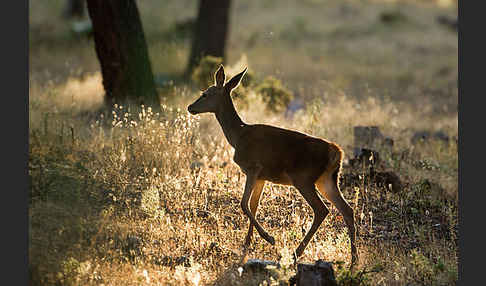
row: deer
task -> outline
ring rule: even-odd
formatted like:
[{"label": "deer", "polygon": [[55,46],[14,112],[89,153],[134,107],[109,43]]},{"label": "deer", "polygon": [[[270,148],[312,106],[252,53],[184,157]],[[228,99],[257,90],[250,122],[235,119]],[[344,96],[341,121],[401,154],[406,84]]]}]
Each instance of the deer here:
[{"label": "deer", "polygon": [[275,245],[275,239],[261,225],[255,218],[263,188],[266,181],[276,184],[294,186],[313,210],[313,221],[310,228],[294,252],[294,262],[302,255],[306,247],[317,230],[328,214],[329,210],[320,195],[332,203],[342,215],[347,226],[351,249],[351,266],[357,262],[358,256],[355,244],[356,230],[353,210],[343,196],[339,187],[339,179],[344,155],[344,151],[336,143],[296,131],[263,124],[247,124],[242,121],[235,108],[230,94],[239,84],[243,76],[247,72],[247,67],[225,83],[224,65],[220,65],[214,76],[215,83],[202,92],[201,96],[187,107],[188,112],[193,115],[205,113],[214,113],[228,142],[234,149],[234,155],[233,160],[246,176],[246,180],[241,201],[241,207],[244,213],[249,219],[249,228],[243,245],[244,257],[251,243],[254,227],[258,231],[259,235],[271,245]]}]

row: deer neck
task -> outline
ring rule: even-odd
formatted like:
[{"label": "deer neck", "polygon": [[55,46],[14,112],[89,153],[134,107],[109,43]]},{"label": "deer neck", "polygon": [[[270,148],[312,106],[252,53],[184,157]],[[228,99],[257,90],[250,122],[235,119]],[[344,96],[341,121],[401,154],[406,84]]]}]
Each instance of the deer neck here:
[{"label": "deer neck", "polygon": [[241,132],[246,125],[241,119],[237,113],[230,97],[228,95],[228,99],[215,114],[217,119],[219,123],[222,128],[224,134],[230,145],[235,148],[238,143],[238,140],[240,136]]}]

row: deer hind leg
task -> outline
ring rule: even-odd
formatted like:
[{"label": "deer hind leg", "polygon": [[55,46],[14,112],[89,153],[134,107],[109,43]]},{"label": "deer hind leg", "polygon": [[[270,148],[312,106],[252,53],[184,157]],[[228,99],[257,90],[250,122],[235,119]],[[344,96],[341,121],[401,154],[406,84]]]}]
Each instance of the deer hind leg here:
[{"label": "deer hind leg", "polygon": [[354,212],[348,203],[344,198],[340,190],[338,183],[338,169],[334,172],[325,172],[316,182],[317,187],[322,195],[328,200],[336,207],[343,217],[348,229],[348,233],[350,240],[351,247],[352,265],[356,263],[358,259],[357,250],[355,245],[356,231],[355,223],[354,218]]},{"label": "deer hind leg", "polygon": [[[252,193],[250,197],[250,211],[254,217],[256,217],[256,213],[261,195],[262,193],[265,181],[263,180],[257,180],[254,185]],[[250,219],[248,232],[243,246],[242,249],[242,253],[240,262],[242,265],[245,261],[248,253],[248,251],[252,238],[254,225],[253,224]]]},{"label": "deer hind leg", "polygon": [[[256,213],[265,182],[264,180],[257,180],[254,185],[252,193],[250,199],[250,211],[253,216],[256,217]],[[245,241],[245,245],[244,243],[245,248],[249,247],[249,246],[251,242],[253,231],[254,226],[252,222],[250,220],[250,223],[247,235]]]},{"label": "deer hind leg", "polygon": [[247,172],[247,176],[244,193],[242,198],[241,205],[243,212],[247,215],[250,220],[250,224],[252,224],[257,230],[261,237],[265,239],[268,242],[273,245],[275,244],[275,239],[267,233],[255,218],[254,213],[253,215],[248,206],[249,201],[253,191],[256,184],[259,171]]},{"label": "deer hind leg", "polygon": [[313,222],[311,227],[299,245],[295,252],[295,259],[301,256],[310,240],[317,230],[329,212],[328,209],[319,196],[313,182],[308,182],[303,184],[294,184],[304,198],[311,207],[314,213]]}]

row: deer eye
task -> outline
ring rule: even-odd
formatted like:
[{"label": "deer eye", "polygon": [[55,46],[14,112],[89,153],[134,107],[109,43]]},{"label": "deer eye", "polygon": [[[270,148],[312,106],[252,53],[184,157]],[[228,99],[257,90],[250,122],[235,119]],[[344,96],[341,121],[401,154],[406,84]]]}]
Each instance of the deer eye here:
[{"label": "deer eye", "polygon": [[203,93],[201,97],[203,98],[207,97],[207,94],[205,93]]}]

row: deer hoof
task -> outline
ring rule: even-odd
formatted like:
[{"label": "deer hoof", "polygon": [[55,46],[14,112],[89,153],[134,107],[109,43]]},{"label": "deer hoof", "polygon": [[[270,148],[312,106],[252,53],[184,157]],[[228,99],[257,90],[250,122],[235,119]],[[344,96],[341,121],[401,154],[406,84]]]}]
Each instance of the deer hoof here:
[{"label": "deer hoof", "polygon": [[273,236],[269,236],[268,235],[267,240],[271,245],[275,245],[275,240]]}]

